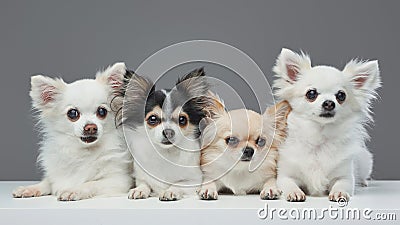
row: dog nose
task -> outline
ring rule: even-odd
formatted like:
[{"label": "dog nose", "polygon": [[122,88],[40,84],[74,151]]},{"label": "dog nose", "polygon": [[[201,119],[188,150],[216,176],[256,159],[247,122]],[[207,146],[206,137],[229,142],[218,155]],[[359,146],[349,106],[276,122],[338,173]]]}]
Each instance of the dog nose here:
[{"label": "dog nose", "polygon": [[87,135],[93,135],[97,134],[97,131],[98,129],[96,124],[86,124],[84,127],[84,134]]},{"label": "dog nose", "polygon": [[254,149],[250,147],[246,147],[243,151],[243,153],[242,157],[248,158],[251,159],[251,157],[252,157],[254,153]]},{"label": "dog nose", "polygon": [[164,137],[168,139],[172,139],[174,137],[175,133],[173,129],[164,129],[162,133]]},{"label": "dog nose", "polygon": [[324,101],[322,105],[323,109],[328,110],[326,111],[331,111],[335,108],[335,104],[334,102],[330,100],[325,100],[327,101]]}]

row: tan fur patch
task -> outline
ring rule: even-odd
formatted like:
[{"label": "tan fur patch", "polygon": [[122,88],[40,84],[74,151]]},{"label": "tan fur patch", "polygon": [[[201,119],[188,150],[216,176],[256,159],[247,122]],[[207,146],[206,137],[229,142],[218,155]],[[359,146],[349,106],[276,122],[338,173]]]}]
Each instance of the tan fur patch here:
[{"label": "tan fur patch", "polygon": [[274,140],[271,146],[271,150],[276,150],[279,146],[285,139],[287,134],[286,127],[287,129],[287,118],[291,110],[291,108],[288,102],[286,101],[281,101],[275,105],[268,108],[267,109],[264,115],[264,116],[274,118],[274,122],[273,127],[275,130]]},{"label": "tan fur patch", "polygon": [[[227,150],[236,151],[241,151],[246,145],[260,151],[270,151],[263,163],[263,164],[267,164],[271,165],[265,168],[267,174],[275,174],[278,155],[277,151],[279,146],[284,140],[286,137],[286,125],[287,117],[291,109],[289,104],[285,100],[275,105],[268,108],[265,113],[261,115],[253,111],[244,109],[233,110],[226,113],[220,113],[218,117],[214,118],[215,126],[208,125],[202,134],[202,141],[209,141],[208,145],[203,147],[201,153],[201,165],[205,165],[213,160],[213,158],[208,156],[220,154],[227,148],[225,141],[227,137],[236,137],[241,141],[234,149],[230,148]],[[259,148],[256,144],[256,142],[259,137],[264,137],[267,141],[266,145],[262,148]],[[215,137],[211,140],[203,140],[207,135],[212,132],[215,132]]]}]

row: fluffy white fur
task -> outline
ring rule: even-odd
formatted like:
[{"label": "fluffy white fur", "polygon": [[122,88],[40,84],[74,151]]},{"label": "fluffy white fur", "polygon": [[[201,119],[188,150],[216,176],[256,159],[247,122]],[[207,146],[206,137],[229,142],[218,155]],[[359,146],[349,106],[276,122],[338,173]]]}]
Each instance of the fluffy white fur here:
[{"label": "fluffy white fur", "polygon": [[[349,62],[342,71],[329,66],[312,66],[310,58],[304,54],[298,54],[283,48],[273,69],[277,78],[274,83],[277,97],[288,101],[292,107],[292,111],[288,117],[288,135],[286,141],[280,148],[280,157],[278,163],[278,176],[277,180],[278,188],[282,189],[288,201],[305,201],[305,194],[317,196],[329,194],[329,200],[335,201],[341,198],[349,199],[354,191],[355,183],[366,185],[372,169],[372,155],[367,149],[365,143],[368,136],[364,125],[372,120],[370,109],[371,100],[376,97],[376,91],[381,85],[378,65],[378,61],[360,61],[354,60]],[[335,116],[327,118],[320,116],[322,103],[327,100],[332,100],[336,106],[334,110]],[[312,102],[306,99],[305,94],[310,88],[315,88],[319,96]],[[347,97],[343,103],[339,103],[335,96],[339,89],[346,93]]]},{"label": "fluffy white fur", "polygon": [[[176,145],[167,149],[161,145],[157,144],[157,140],[153,139],[154,137],[147,133],[145,127],[139,127],[135,130],[126,129],[125,133],[127,137],[135,137],[127,139],[128,143],[135,158],[134,168],[135,174],[136,188],[130,190],[128,197],[131,199],[137,199],[148,198],[152,192],[161,200],[166,201],[177,200],[181,199],[186,195],[194,195],[197,185],[201,184],[201,171],[199,167],[200,152],[197,150],[201,147],[195,137],[187,136],[188,139],[197,141],[192,141],[186,140],[181,143],[176,143]],[[182,167],[183,164],[188,167]]]},{"label": "fluffy white fur", "polygon": [[[68,84],[60,79],[54,79],[40,75],[31,77],[31,95],[33,103],[33,108],[38,111],[38,120],[42,135],[40,151],[38,161],[44,173],[44,178],[39,184],[23,187],[18,187],[13,193],[13,197],[35,197],[52,194],[57,196],[58,200],[65,201],[79,200],[101,195],[113,195],[126,193],[132,185],[131,170],[131,155],[126,149],[120,133],[115,127],[114,114],[110,109],[109,104],[114,94],[122,85],[126,68],[124,63],[116,63],[115,65],[97,73],[96,79],[84,79]],[[91,143],[86,143],[81,140],[85,124],[96,124],[98,129],[97,140]],[[72,108],[79,109],[80,117],[77,121],[73,122],[67,118],[67,111]],[[99,106],[104,107],[109,112],[103,120],[96,116],[96,112]]]}]

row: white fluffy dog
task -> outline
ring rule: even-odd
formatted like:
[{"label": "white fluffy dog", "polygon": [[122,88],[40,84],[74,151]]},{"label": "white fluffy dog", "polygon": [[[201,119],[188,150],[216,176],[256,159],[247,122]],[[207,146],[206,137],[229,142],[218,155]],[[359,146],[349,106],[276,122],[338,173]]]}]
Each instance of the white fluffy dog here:
[{"label": "white fluffy dog", "polygon": [[23,187],[18,187],[13,193],[13,197],[35,197],[52,194],[57,196],[60,201],[69,201],[85,199],[101,195],[112,195],[126,193],[131,186],[132,181],[130,168],[131,162],[131,156],[124,146],[120,133],[115,126],[115,115],[110,109],[109,104],[114,95],[122,86],[126,69],[124,63],[117,63],[103,71],[98,72],[95,79],[84,79],[68,84],[60,79],[54,79],[40,75],[31,77],[31,90],[30,95],[33,102],[33,108],[38,110],[38,121],[41,129],[42,139],[38,161],[44,172],[44,178],[39,184]]},{"label": "white fluffy dog", "polygon": [[275,93],[278,98],[286,100],[290,103],[292,110],[288,117],[288,135],[286,141],[280,148],[280,158],[278,162],[278,175],[277,182],[278,186],[284,193],[288,201],[304,201],[306,194],[317,196],[329,194],[329,200],[336,201],[341,198],[348,200],[353,193],[355,184],[367,185],[366,180],[370,175],[372,168],[372,154],[366,149],[365,141],[368,137],[365,125],[372,120],[370,109],[370,103],[376,96],[376,89],[380,87],[381,83],[377,61],[361,61],[353,60],[348,63],[342,71],[329,66],[312,66],[310,58],[304,54],[298,54],[284,48],[277,60],[274,70],[277,78],[274,83]]}]

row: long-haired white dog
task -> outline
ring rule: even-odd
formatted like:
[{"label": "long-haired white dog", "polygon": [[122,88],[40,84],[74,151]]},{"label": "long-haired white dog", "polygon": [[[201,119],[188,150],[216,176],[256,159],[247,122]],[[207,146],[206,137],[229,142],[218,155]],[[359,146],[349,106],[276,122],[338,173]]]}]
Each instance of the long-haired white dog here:
[{"label": "long-haired white dog", "polygon": [[33,108],[38,111],[38,120],[42,136],[40,151],[38,161],[44,172],[44,178],[39,184],[23,187],[18,187],[13,193],[13,197],[35,197],[54,194],[62,201],[69,201],[85,199],[101,195],[112,195],[126,193],[131,186],[132,181],[130,168],[131,162],[131,156],[124,146],[120,133],[115,126],[115,115],[110,109],[109,104],[114,95],[123,85],[123,81],[126,70],[124,63],[117,63],[103,71],[98,72],[95,79],[84,79],[68,84],[60,79],[54,79],[40,75],[31,77],[31,90],[30,95],[33,102]]},{"label": "long-haired white dog", "polygon": [[377,61],[363,61],[353,60],[348,63],[342,71],[329,66],[312,66],[310,58],[304,54],[298,54],[287,49],[283,49],[277,60],[274,69],[277,78],[274,83],[275,93],[278,98],[286,100],[290,103],[292,110],[288,117],[288,133],[286,141],[280,148],[280,157],[278,163],[278,173],[277,182],[278,186],[284,193],[288,201],[304,201],[307,194],[317,196],[329,194],[329,200],[336,201],[341,198],[348,200],[353,193],[355,184],[367,185],[366,180],[370,175],[372,168],[372,154],[366,149],[365,141],[368,137],[365,125],[372,120],[370,108],[371,102],[376,96],[376,89],[382,86]]}]

